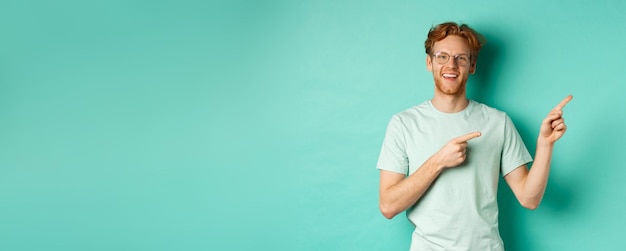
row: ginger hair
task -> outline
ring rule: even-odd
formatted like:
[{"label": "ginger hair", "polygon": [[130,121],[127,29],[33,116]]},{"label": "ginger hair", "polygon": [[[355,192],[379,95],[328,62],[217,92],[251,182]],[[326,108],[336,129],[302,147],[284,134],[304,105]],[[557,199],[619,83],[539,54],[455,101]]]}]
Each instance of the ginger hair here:
[{"label": "ginger hair", "polygon": [[433,51],[432,50],[435,43],[442,40],[451,35],[455,35],[464,38],[468,42],[470,49],[470,60],[472,64],[476,63],[477,58],[481,48],[486,42],[485,38],[479,33],[474,30],[465,24],[458,24],[454,22],[447,22],[438,25],[431,28],[428,34],[427,38],[425,42],[425,50],[428,55],[432,55]]}]

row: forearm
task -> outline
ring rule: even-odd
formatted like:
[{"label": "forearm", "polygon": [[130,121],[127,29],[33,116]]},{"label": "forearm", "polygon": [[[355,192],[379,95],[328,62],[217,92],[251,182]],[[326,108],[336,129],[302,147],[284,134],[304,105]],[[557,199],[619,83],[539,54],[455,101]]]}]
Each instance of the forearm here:
[{"label": "forearm", "polygon": [[384,216],[390,219],[396,215],[414,205],[425,193],[431,185],[445,168],[455,167],[463,163],[466,158],[467,141],[480,136],[481,132],[474,132],[452,139],[436,153],[429,158],[412,174],[406,177],[400,174],[388,172],[381,172],[380,197],[380,208]]},{"label": "forearm", "polygon": [[545,192],[548,180],[553,149],[553,144],[539,140],[537,144],[537,148],[534,161],[526,178],[524,184],[524,192],[523,197],[527,204],[534,208],[538,206],[542,199]]},{"label": "forearm", "polygon": [[443,167],[437,164],[430,158],[412,174],[410,176],[395,184],[385,188],[381,188],[380,195],[380,207],[384,216],[390,219],[396,215],[404,211],[413,205],[423,196],[426,191],[443,170]]},{"label": "forearm", "polygon": [[561,138],[567,129],[563,117],[563,107],[573,98],[570,94],[556,106],[547,116],[542,122],[537,142],[537,149],[535,155],[535,159],[529,172],[526,168],[518,169],[505,177],[505,178],[513,190],[521,204],[525,207],[531,209],[535,209],[541,201],[545,192],[548,180],[554,143]]}]

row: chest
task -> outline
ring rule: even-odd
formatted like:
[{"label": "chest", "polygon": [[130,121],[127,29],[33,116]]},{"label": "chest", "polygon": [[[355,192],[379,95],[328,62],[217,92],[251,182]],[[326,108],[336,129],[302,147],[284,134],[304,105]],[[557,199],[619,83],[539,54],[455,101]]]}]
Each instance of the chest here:
[{"label": "chest", "polygon": [[456,119],[438,118],[435,117],[431,118],[423,118],[419,121],[413,121],[407,125],[406,142],[406,152],[409,162],[409,172],[413,173],[429,158],[440,150],[446,144],[454,138],[473,132],[481,132],[481,136],[468,141],[467,153],[468,157],[466,162],[463,165],[473,168],[493,168],[493,166],[499,164],[503,147],[504,129],[503,124],[493,118],[477,117],[469,117],[461,119],[455,118]]}]

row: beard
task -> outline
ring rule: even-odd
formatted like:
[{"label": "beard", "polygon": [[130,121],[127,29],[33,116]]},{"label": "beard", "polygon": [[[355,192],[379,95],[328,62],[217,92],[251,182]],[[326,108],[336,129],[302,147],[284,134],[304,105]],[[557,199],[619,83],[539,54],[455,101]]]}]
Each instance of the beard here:
[{"label": "beard", "polygon": [[448,81],[440,78],[435,78],[435,87],[437,91],[446,95],[452,95],[454,96],[465,93],[465,88],[467,81],[467,79],[463,79],[460,84],[456,84],[444,83]]}]

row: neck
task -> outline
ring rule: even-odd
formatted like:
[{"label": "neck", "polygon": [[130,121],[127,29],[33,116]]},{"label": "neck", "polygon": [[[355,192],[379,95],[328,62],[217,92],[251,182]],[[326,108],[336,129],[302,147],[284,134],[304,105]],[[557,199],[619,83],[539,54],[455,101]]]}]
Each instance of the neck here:
[{"label": "neck", "polygon": [[438,110],[445,113],[454,113],[459,112],[468,107],[469,101],[465,95],[436,95],[431,101],[432,105]]}]

